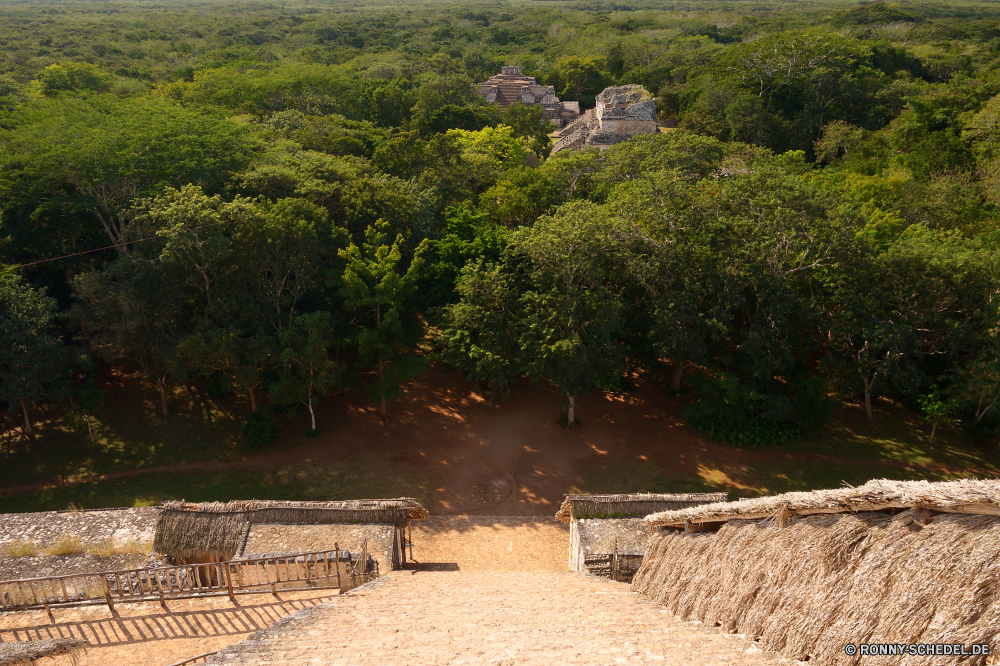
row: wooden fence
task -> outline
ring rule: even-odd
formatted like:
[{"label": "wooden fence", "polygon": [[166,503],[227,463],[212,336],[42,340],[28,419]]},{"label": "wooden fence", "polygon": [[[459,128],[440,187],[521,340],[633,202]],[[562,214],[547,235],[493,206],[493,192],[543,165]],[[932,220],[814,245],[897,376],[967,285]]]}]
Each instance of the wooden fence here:
[{"label": "wooden fence", "polygon": [[342,587],[342,566],[351,578],[365,573],[367,556],[363,554],[359,564],[361,571],[352,566],[350,560],[341,561],[339,546],[335,545],[334,550],[296,553],[282,556],[214,563],[182,565],[4,581],[0,581],[0,611],[26,610],[68,605],[103,603],[113,610],[116,602],[133,602],[159,600],[161,604],[167,599],[228,593],[231,600],[236,592],[275,592],[279,589],[305,589],[328,586]]}]

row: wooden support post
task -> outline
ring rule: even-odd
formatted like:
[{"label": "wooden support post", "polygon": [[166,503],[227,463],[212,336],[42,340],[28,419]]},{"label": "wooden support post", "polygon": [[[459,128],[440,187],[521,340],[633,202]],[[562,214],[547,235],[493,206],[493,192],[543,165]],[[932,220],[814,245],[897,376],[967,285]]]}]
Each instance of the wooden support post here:
[{"label": "wooden support post", "polygon": [[339,544],[335,542],[335,562],[336,574],[338,583],[338,587],[342,588],[341,574],[339,564]]},{"label": "wooden support post", "polygon": [[106,577],[102,577],[104,595],[108,606],[110,611],[114,612],[115,609],[113,599],[107,581]]},{"label": "wooden support post", "polygon": [[271,587],[271,593],[273,596],[277,596],[276,588],[276,584],[272,582]]},{"label": "wooden support post", "polygon": [[410,551],[410,559],[411,563],[414,560],[413,555],[412,527],[411,523],[407,523],[408,538],[407,540],[409,545]]},{"label": "wooden support post", "polygon": [[226,561],[222,565],[224,569],[228,594],[229,597],[232,602],[235,602],[234,591],[231,576],[230,566]]}]

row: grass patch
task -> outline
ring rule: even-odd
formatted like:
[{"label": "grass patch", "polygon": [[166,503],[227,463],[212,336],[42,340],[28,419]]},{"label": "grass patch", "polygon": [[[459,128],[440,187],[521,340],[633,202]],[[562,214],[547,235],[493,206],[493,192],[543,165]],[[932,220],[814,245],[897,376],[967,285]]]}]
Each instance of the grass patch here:
[{"label": "grass patch", "polygon": [[3,547],[3,553],[8,557],[32,557],[38,555],[38,550],[34,543],[23,541],[19,541],[6,544]]},{"label": "grass patch", "polygon": [[254,498],[315,500],[353,499],[361,497],[389,497],[412,496],[427,501],[434,495],[436,486],[428,469],[394,463],[388,455],[360,453],[338,461],[320,462],[305,462],[284,467],[174,473],[144,474],[126,478],[83,483],[0,497],[0,513],[54,510],[64,508],[71,500],[87,508],[134,506],[148,506],[170,499],[183,499],[196,502]]},{"label": "grass patch", "polygon": [[890,400],[882,399],[875,402],[874,419],[869,422],[860,406],[847,406],[839,411],[832,423],[815,436],[808,439],[794,440],[780,450],[928,466],[937,465],[976,470],[982,473],[1000,473],[1000,455],[995,446],[981,446],[970,441],[960,429],[942,429],[932,443],[928,442],[931,427],[919,415]]},{"label": "grass patch", "polygon": [[147,555],[151,552],[152,544],[148,543],[143,543],[136,539],[131,539],[124,542],[117,543],[113,540],[108,540],[89,545],[86,549],[87,554],[94,556],[107,557],[130,554],[141,555]]},{"label": "grass patch", "polygon": [[81,540],[77,537],[63,535],[52,544],[43,548],[43,552],[47,555],[52,556],[64,556],[80,554],[85,552],[84,546]]}]

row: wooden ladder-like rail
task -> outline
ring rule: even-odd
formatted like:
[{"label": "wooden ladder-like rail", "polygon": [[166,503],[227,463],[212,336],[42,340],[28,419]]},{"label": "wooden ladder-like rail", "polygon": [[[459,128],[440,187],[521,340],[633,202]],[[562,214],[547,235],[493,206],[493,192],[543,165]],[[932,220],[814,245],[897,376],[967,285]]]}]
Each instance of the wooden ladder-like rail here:
[{"label": "wooden ladder-like rail", "polygon": [[[339,546],[335,544],[333,550],[293,553],[285,555],[214,563],[181,565],[0,581],[0,611],[18,611],[44,608],[51,613],[51,607],[72,605],[105,604],[113,611],[116,602],[134,602],[158,600],[162,605],[166,599],[227,594],[233,600],[235,593],[276,592],[279,587],[283,590],[323,587],[342,587],[342,575],[355,576],[356,572],[349,559],[342,562]],[[362,573],[367,563],[361,562]]]}]

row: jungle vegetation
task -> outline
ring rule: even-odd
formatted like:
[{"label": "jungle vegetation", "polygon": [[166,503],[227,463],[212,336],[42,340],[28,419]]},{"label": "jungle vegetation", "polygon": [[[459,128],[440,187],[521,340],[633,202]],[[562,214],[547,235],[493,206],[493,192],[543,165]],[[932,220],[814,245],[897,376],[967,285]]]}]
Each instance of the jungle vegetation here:
[{"label": "jungle vegetation", "polygon": [[[162,416],[170,415],[167,386],[196,381],[245,397],[251,411],[243,432],[257,446],[270,440],[276,410],[306,409],[317,432],[316,402],[335,391],[364,391],[388,419],[401,386],[439,357],[491,400],[502,402],[513,379],[524,376],[557,387],[573,425],[575,397],[596,390],[626,390],[639,374],[695,395],[688,421],[715,439],[743,446],[774,444],[821,429],[838,403],[856,400],[872,417],[871,401],[889,394],[923,411],[934,426],[959,421],[974,440],[995,445],[1000,429],[1000,293],[1000,8],[976,2],[716,2],[560,0],[364,3],[343,0],[276,2],[29,1],[0,3],[0,263],[0,399],[9,447],[27,447],[41,433],[31,417],[38,404],[60,402],[85,430],[101,407],[100,374],[112,366],[142,372],[159,388]],[[666,131],[598,150],[555,153],[539,108],[515,106],[503,112],[483,101],[475,84],[510,63],[587,107],[605,86],[638,82],[654,93]]]}]

